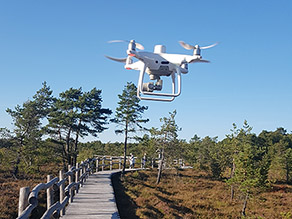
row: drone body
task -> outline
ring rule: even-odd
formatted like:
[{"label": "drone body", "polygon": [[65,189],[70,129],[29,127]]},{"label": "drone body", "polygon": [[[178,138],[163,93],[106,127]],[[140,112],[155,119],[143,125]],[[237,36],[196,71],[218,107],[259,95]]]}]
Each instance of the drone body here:
[{"label": "drone body", "polygon": [[[125,68],[129,70],[131,69],[140,71],[137,89],[137,95],[140,99],[144,100],[167,101],[172,101],[176,97],[180,95],[181,91],[181,73],[185,74],[188,73],[188,64],[191,63],[202,62],[207,63],[210,61],[203,60],[200,54],[200,50],[210,48],[218,44],[214,44],[206,47],[192,46],[181,41],[179,42],[184,48],[189,50],[193,49],[193,55],[173,54],[166,53],[166,48],[162,45],[156,45],[154,48],[154,52],[138,51],[137,52],[136,48],[142,50],[144,49],[142,45],[137,43],[132,39],[129,43],[127,53],[128,54],[127,58],[115,58],[107,56],[106,57],[112,60],[120,62],[125,63]],[[161,93],[162,87],[163,86],[161,78],[163,76],[171,76],[172,80],[172,93]],[[149,76],[149,79],[157,82],[152,82],[144,83],[144,76],[146,72]],[[119,41],[109,41],[112,42],[121,42]],[[134,62],[134,58],[138,60]]]}]

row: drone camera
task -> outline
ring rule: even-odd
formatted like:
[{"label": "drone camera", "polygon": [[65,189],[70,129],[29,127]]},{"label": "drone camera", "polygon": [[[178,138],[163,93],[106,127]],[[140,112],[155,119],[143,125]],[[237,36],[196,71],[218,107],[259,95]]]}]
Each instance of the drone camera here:
[{"label": "drone camera", "polygon": [[143,85],[142,90],[145,91],[149,92],[153,92],[153,91],[155,87],[155,86],[153,82],[149,82],[147,83],[143,83]]},{"label": "drone camera", "polygon": [[162,80],[158,80],[155,85],[155,90],[161,91],[162,89],[163,81]]},{"label": "drone camera", "polygon": [[155,84],[153,82],[143,83],[142,91],[153,92],[155,90],[160,91],[162,90],[162,86],[163,82],[162,80],[158,80]]}]

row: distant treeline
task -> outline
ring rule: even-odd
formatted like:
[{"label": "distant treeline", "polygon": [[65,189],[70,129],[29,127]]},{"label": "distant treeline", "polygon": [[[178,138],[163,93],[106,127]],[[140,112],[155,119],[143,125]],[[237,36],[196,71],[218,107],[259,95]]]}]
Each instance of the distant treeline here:
[{"label": "distant treeline", "polygon": [[[178,141],[174,149],[179,150],[176,155],[179,158],[183,159],[186,164],[208,172],[212,177],[217,178],[227,177],[233,167],[235,156],[245,156],[246,161],[250,159],[263,167],[261,174],[266,174],[267,178],[274,182],[278,181],[292,183],[292,134],[290,134],[283,128],[279,128],[274,131],[263,131],[258,135],[243,128],[239,129],[235,128],[228,136],[219,142],[217,137],[208,137],[201,138],[196,135],[189,141],[183,140]],[[80,143],[80,150],[79,155],[80,159],[93,156],[97,154],[102,155],[109,155],[120,156],[123,152],[123,143],[118,142],[112,143],[103,143],[100,141],[92,141],[94,142]],[[158,146],[156,144],[155,139],[146,134],[141,138],[136,138],[136,143],[129,143],[129,153],[133,153],[137,158],[142,158],[146,152],[149,164],[152,159],[157,159],[159,155]]]},{"label": "distant treeline", "polygon": [[[251,151],[244,151],[249,157],[253,157],[256,162],[264,158],[266,162],[261,164],[267,167],[266,171],[270,180],[286,182],[291,182],[292,178],[292,134],[290,134],[283,128],[279,128],[274,131],[263,131],[258,135],[251,133],[244,133],[242,129],[235,137],[234,132],[219,142],[217,137],[213,138],[208,136],[202,139],[196,135],[188,142],[185,140],[179,140],[178,143],[179,152],[176,157],[184,159],[185,163],[199,168],[210,173],[210,175],[216,178],[224,177],[227,170],[231,171],[233,164],[233,155],[241,152],[240,148],[242,144],[248,144],[252,146]],[[19,167],[23,171],[30,172],[37,171],[39,166],[45,165],[49,162],[62,162],[62,147],[54,140],[49,138],[40,142],[36,147],[22,151],[26,159],[21,160]],[[97,155],[106,155],[121,156],[123,153],[123,143],[119,142],[110,143],[103,143],[100,141],[92,141],[94,142],[79,143],[79,148],[78,161]],[[129,143],[129,154],[132,153],[137,157],[142,158],[146,152],[149,163],[152,159],[158,158],[159,154],[155,140],[146,134],[141,138],[136,138],[136,143]],[[2,136],[0,139],[0,156],[1,168],[12,171],[17,157],[17,151],[15,151],[15,139]]]}]

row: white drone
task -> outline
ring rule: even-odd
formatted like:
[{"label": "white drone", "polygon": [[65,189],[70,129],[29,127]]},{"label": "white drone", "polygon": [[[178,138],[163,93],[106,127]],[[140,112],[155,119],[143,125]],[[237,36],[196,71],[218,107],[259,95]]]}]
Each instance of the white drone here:
[{"label": "white drone", "polygon": [[[170,54],[166,53],[166,47],[162,45],[155,45],[154,52],[137,51],[136,48],[143,51],[144,47],[140,44],[135,42],[135,40],[128,41],[120,40],[113,40],[108,43],[119,42],[129,42],[127,53],[129,55],[125,58],[115,58],[107,56],[106,57],[112,60],[119,62],[125,63],[125,69],[139,70],[140,72],[137,89],[137,97],[143,100],[166,101],[173,101],[175,97],[179,96],[181,92],[181,73],[185,74],[188,73],[188,63],[196,63],[198,62],[207,63],[210,61],[203,60],[200,53],[202,49],[207,49],[216,46],[218,43],[203,47],[201,47],[198,45],[193,46],[186,43],[182,41],[179,41],[180,45],[184,48],[188,50],[193,50],[193,55],[175,54]],[[172,76],[172,93],[161,93],[162,87],[162,83],[161,76]],[[152,82],[144,83],[144,77],[145,71],[149,76],[150,80],[156,80],[156,83]],[[133,58],[139,59],[135,62],[133,60]],[[176,90],[176,79],[178,85]]]}]

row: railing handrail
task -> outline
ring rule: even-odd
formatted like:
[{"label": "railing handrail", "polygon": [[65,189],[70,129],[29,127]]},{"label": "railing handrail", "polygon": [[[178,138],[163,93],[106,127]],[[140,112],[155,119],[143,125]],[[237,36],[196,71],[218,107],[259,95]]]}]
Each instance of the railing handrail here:
[{"label": "railing handrail", "polygon": [[[59,172],[59,177],[56,177],[50,180],[46,183],[40,183],[37,185],[30,191],[28,187],[24,187],[20,189],[19,206],[19,214],[18,219],[28,219],[33,209],[38,206],[38,195],[41,190],[47,190],[47,203],[51,202],[52,198],[48,195],[52,191],[60,190],[60,201],[53,203],[47,204],[47,210],[41,218],[56,218],[65,214],[65,207],[68,202],[70,203],[73,201],[74,191],[78,192],[79,188],[81,187],[88,177],[93,171],[95,166],[96,173],[98,171],[100,166],[104,171],[104,167],[110,166],[111,171],[114,164],[119,164],[119,169],[121,169],[122,157],[115,157],[111,156],[99,155],[91,159],[87,159],[79,164],[76,164],[76,166],[69,166],[67,171],[65,174],[62,169]],[[114,162],[112,161],[119,158],[119,162]],[[105,164],[104,161],[110,161],[110,164]],[[75,175],[75,182],[72,181]],[[99,164],[100,160],[104,163]],[[64,188],[67,181],[68,185]],[[48,180],[50,177],[48,174]]]},{"label": "railing handrail", "polygon": [[[46,183],[40,183],[37,185],[29,192],[29,189],[21,189],[19,192],[26,191],[24,195],[20,195],[19,206],[19,213],[18,219],[24,219],[28,218],[34,208],[38,207],[38,195],[41,190],[47,190],[47,191],[52,189],[54,191],[58,189],[61,191],[61,186],[65,185],[65,183],[71,179],[71,183],[68,184],[62,191],[65,195],[62,201],[58,201],[48,207],[42,218],[48,218],[48,219],[52,216],[55,218],[59,217],[60,213],[65,208],[66,204],[72,200],[74,194],[72,193],[74,189],[78,191],[80,185],[82,186],[88,176],[92,172],[92,168],[90,166],[98,159],[94,158],[92,159],[88,159],[84,161],[80,164],[78,168],[75,166],[69,167],[67,172],[64,174],[62,170],[63,179],[56,177]],[[77,171],[79,175],[78,179],[75,179],[75,182],[72,181],[73,177]],[[60,173],[61,176],[61,170]]]},{"label": "railing handrail", "polygon": [[[65,215],[65,207],[68,202],[70,203],[73,202],[73,197],[75,193],[78,193],[79,189],[83,184],[94,169],[97,173],[101,167],[102,172],[105,167],[109,166],[111,171],[115,164],[119,164],[117,169],[121,169],[123,162],[123,156],[94,155],[95,158],[87,159],[79,164],[77,162],[76,166],[68,166],[68,170],[65,174],[63,170],[59,170],[59,177],[52,178],[48,174],[47,183],[40,183],[37,185],[30,191],[29,187],[23,187],[20,189],[19,204],[19,208],[18,219],[28,219],[33,209],[38,206],[38,195],[41,190],[47,190],[47,210],[41,218],[44,219],[57,218],[61,216]],[[53,191],[57,191],[59,188],[60,194],[60,200],[52,204],[53,196]],[[141,163],[137,162],[134,164],[138,165],[141,164],[141,168],[144,168],[145,162],[143,162],[143,158],[141,158]],[[155,161],[152,158],[152,168]],[[119,162],[114,162],[117,158]],[[110,161],[107,163],[104,161]],[[76,179],[73,181],[74,177]],[[65,184],[67,185],[65,188]]]}]

